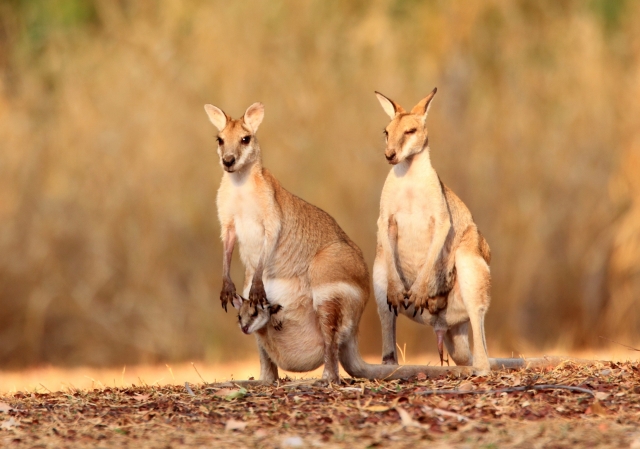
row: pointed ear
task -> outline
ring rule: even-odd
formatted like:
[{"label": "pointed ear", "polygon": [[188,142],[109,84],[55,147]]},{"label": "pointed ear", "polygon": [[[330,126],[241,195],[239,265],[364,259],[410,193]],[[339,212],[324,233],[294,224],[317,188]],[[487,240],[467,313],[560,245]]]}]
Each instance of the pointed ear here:
[{"label": "pointed ear", "polygon": [[240,295],[237,294],[233,296],[232,303],[233,307],[239,310],[244,300]]},{"label": "pointed ear", "polygon": [[228,118],[224,112],[220,109],[210,104],[205,104],[204,108],[212,124],[221,131],[227,126]]},{"label": "pointed ear", "polygon": [[387,114],[392,120],[396,115],[400,113],[404,113],[405,111],[401,106],[392,100],[388,98],[379,92],[375,91],[375,93],[382,107]]},{"label": "pointed ear", "polygon": [[264,104],[258,102],[251,105],[246,111],[243,117],[244,123],[247,124],[253,131],[255,135],[264,117]]},{"label": "pointed ear", "polygon": [[437,91],[437,87],[436,87],[410,111],[412,114],[423,115],[425,119],[428,113],[431,103],[431,102]]}]

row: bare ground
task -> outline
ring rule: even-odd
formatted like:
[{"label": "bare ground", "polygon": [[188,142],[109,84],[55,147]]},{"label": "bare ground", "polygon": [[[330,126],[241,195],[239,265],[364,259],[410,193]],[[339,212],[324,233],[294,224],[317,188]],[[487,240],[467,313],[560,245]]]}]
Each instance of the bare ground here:
[{"label": "bare ground", "polygon": [[389,447],[574,448],[601,447],[640,448],[640,364],[636,362],[607,362],[584,366],[566,364],[555,369],[496,372],[487,377],[422,379],[377,382],[346,380],[343,385],[322,386],[310,380],[301,381],[281,380],[278,386],[239,387],[233,383],[180,386],[133,386],[129,388],[106,388],[48,393],[16,393],[0,395],[0,447],[124,447],[147,448],[183,447]]}]

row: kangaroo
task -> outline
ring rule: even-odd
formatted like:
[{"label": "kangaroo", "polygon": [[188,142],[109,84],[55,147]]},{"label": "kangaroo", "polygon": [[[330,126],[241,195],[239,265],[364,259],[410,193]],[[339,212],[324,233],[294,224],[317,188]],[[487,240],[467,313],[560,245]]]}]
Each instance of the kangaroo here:
[{"label": "kangaroo", "polygon": [[[262,164],[260,146],[255,135],[265,115],[262,103],[253,103],[240,119],[232,119],[216,106],[206,105],[205,110],[210,120],[219,131],[217,137],[217,150],[224,173],[217,197],[218,214],[221,225],[223,246],[223,276],[220,300],[226,312],[229,301],[236,307],[244,307],[230,275],[230,266],[236,241],[240,248],[240,256],[245,268],[245,279],[242,296],[247,297],[245,309],[240,315],[241,328],[247,333],[255,333],[260,357],[261,381],[272,382],[278,379],[278,367],[295,372],[311,371],[324,363],[323,378],[330,382],[339,382],[339,362],[351,376],[377,379],[407,378],[422,372],[431,377],[449,372],[442,367],[369,365],[363,361],[358,349],[357,334],[359,323],[370,293],[369,273],[361,251],[349,238],[330,215],[287,191]],[[271,318],[272,313],[278,313],[277,322],[285,323],[279,331]],[[471,374],[471,370],[457,369],[458,374]],[[253,320],[242,321],[248,311]],[[273,305],[283,308],[274,312]]]},{"label": "kangaroo", "polygon": [[[417,322],[433,326],[436,332],[441,365],[443,361],[443,342],[456,365],[473,366],[477,373],[486,373],[490,367],[484,332],[484,317],[490,302],[490,249],[485,239],[479,232],[467,207],[453,192],[442,183],[431,164],[426,118],[437,88],[408,112],[392,100],[376,91],[380,104],[391,120],[384,131],[386,140],[385,157],[392,166],[382,191],[378,224],[377,248],[373,271],[374,291],[382,326],[383,344],[383,364],[397,365],[396,338],[396,322],[398,311]],[[469,347],[468,334],[469,323],[473,334],[473,357]],[[423,316],[425,307],[429,313]]]}]

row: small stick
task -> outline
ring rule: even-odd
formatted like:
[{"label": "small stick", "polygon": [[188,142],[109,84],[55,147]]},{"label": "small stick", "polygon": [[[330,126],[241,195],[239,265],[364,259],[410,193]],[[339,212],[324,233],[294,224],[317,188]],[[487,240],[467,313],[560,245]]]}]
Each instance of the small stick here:
[{"label": "small stick", "polygon": [[187,391],[187,393],[191,396],[196,396],[192,389],[191,390],[190,386],[188,382],[185,382],[185,387]]},{"label": "small stick", "polygon": [[625,344],[617,342],[608,338],[601,336],[598,337],[600,338],[608,341],[622,346],[634,351],[639,351],[640,353],[640,349],[635,348]]},{"label": "small stick", "polygon": [[172,371],[172,369],[167,363],[166,366],[167,367],[169,371],[172,376],[172,378],[175,382],[175,378],[174,375]]},{"label": "small stick", "polygon": [[194,369],[198,375],[205,385],[208,385],[208,382],[204,380],[202,376],[201,376],[194,363],[192,361],[191,363]]}]

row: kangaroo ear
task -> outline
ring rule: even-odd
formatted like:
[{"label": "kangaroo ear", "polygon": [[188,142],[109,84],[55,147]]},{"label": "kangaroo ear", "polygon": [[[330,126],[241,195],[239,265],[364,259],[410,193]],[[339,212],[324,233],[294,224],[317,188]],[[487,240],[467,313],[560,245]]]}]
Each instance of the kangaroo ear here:
[{"label": "kangaroo ear", "polygon": [[232,303],[233,307],[239,310],[244,300],[240,295],[237,294],[233,296]]},{"label": "kangaroo ear", "polygon": [[379,92],[375,91],[375,93],[382,107],[387,114],[392,120],[398,114],[406,112],[401,106],[392,100],[388,98]]},{"label": "kangaroo ear", "polygon": [[212,124],[221,131],[226,127],[228,120],[227,116],[222,110],[217,107],[210,104],[205,104],[204,108]]},{"label": "kangaroo ear", "polygon": [[431,102],[437,91],[437,87],[436,87],[410,111],[413,114],[422,115],[425,120],[430,107]]},{"label": "kangaroo ear", "polygon": [[258,102],[251,105],[246,111],[243,117],[244,123],[248,125],[252,129],[254,134],[256,133],[264,117],[264,104]]}]

